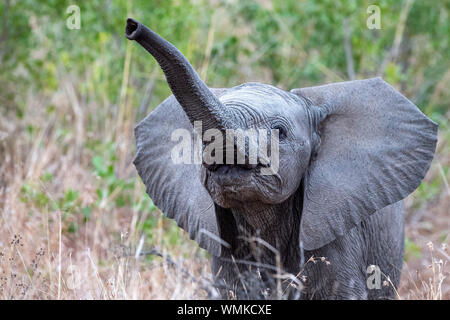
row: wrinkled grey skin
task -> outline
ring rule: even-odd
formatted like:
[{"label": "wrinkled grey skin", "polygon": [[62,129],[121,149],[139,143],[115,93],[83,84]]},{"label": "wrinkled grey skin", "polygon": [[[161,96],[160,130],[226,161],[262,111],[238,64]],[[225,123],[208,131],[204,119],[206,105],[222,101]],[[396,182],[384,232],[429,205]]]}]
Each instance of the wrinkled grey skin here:
[{"label": "wrinkled grey skin", "polygon": [[[272,208],[271,216],[272,220],[283,218],[272,225],[264,221],[269,214],[253,222],[243,222],[244,230],[240,232],[233,228],[224,229],[223,233],[239,235],[245,232],[254,232],[254,225],[262,226],[259,233],[264,240],[270,243],[279,243],[276,247],[280,253],[280,259],[285,271],[295,275],[301,270],[306,279],[304,283],[304,289],[300,292],[291,288],[288,298],[315,299],[392,299],[396,297],[392,285],[386,286],[382,285],[380,290],[369,290],[366,284],[368,278],[373,272],[366,273],[367,267],[371,265],[377,265],[385,275],[390,277],[395,289],[399,284],[404,252],[404,236],[403,203],[399,202],[380,210],[371,216],[359,226],[352,229],[348,235],[339,238],[325,246],[314,250],[305,250],[302,257],[298,249],[298,227],[301,216],[301,211],[293,202],[284,204],[285,208],[278,211]],[[274,256],[269,252],[255,259],[252,254],[253,250],[247,245],[237,241],[233,243],[235,249],[225,251],[222,257],[212,256],[212,273],[217,274],[222,267],[220,274],[222,279],[228,283],[236,283],[240,294],[239,298],[264,298],[259,292],[246,293],[241,286],[235,264],[230,261],[233,254],[235,260],[250,260],[272,265],[276,265]],[[315,263],[301,263],[302,258],[307,260],[311,257],[325,257],[329,264],[319,261]],[[242,275],[246,273],[246,265],[238,265]],[[240,220],[238,213],[232,212],[236,222]],[[270,286],[275,287],[273,280]],[[383,276],[382,281],[387,279]],[[247,291],[251,290],[249,285]]]},{"label": "wrinkled grey skin", "polygon": [[[211,268],[223,298],[233,295],[240,299],[257,298],[330,299],[392,299],[400,279],[404,247],[404,232],[403,199],[417,188],[429,168],[435,150],[437,126],[419,111],[416,106],[379,78],[285,91],[269,85],[249,83],[228,89],[210,89],[203,83],[185,57],[172,45],[135,20],[128,19],[126,31],[127,38],[138,42],[157,60],[164,72],[173,94],[135,128],[137,151],[134,163],[153,201],[169,218],[173,218],[202,247],[211,253]],[[178,128],[192,129],[193,121],[203,121],[203,133],[208,129],[262,128],[279,130],[279,171],[274,175],[260,175],[261,165],[215,165],[173,164],[170,153],[176,142],[171,140],[171,133]],[[382,273],[381,283],[386,280],[388,284],[371,290],[367,285],[369,265],[377,265]],[[288,281],[277,281],[278,274],[292,276]]]}]

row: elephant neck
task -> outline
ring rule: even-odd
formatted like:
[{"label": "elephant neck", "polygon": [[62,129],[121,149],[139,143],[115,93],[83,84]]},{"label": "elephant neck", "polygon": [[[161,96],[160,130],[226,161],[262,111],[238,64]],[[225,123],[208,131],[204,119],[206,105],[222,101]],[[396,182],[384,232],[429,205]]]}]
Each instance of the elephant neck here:
[{"label": "elephant neck", "polygon": [[237,242],[234,247],[233,254],[242,259],[250,259],[267,264],[276,265],[278,256],[284,270],[290,272],[295,272],[299,265],[300,255],[298,242],[299,238],[300,214],[298,197],[294,195],[289,198],[280,204],[270,205],[258,203],[247,204],[237,209],[231,209],[236,224],[237,232]]}]

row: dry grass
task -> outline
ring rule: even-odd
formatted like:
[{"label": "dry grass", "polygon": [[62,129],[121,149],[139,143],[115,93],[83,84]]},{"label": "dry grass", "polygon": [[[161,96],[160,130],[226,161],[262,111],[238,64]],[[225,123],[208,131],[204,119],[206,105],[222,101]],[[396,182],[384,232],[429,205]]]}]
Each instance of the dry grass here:
[{"label": "dry grass", "polygon": [[448,129],[439,132],[437,151],[431,167],[422,184],[427,185],[435,185],[435,188],[424,188],[425,192],[435,194],[428,199],[423,199],[424,193],[420,189],[406,199],[406,236],[415,245],[407,247],[407,261],[404,265],[400,290],[401,297],[405,299],[450,299],[450,276],[449,271],[450,256],[448,248],[449,241],[450,221],[450,189],[448,185],[449,177],[449,171],[446,176],[443,168],[450,168],[450,147]]},{"label": "dry grass", "polygon": [[[201,260],[178,260],[184,256],[204,258],[204,254],[189,240],[179,246],[163,245],[164,229],[173,228],[173,224],[163,219],[158,211],[153,213],[158,224],[153,230],[156,239],[151,243],[159,246],[164,255],[168,248],[179,267],[168,264],[165,259],[156,257],[151,260],[143,257],[135,260],[134,253],[140,238],[136,225],[148,218],[148,214],[130,206],[119,207],[112,204],[123,191],[118,187],[110,193],[106,199],[99,199],[96,191],[105,183],[91,168],[92,151],[81,146],[91,138],[83,129],[85,122],[79,122],[89,113],[95,114],[95,106],[84,105],[79,108],[73,107],[77,97],[67,90],[61,89],[53,95],[49,101],[39,101],[30,97],[27,115],[22,119],[0,118],[0,298],[7,299],[133,299],[204,298],[206,293],[197,289],[198,284],[186,277],[186,271],[194,275],[207,274],[208,264]],[[122,156],[116,162],[125,164],[115,170],[119,177],[134,176],[131,160],[133,150],[132,125],[127,130],[114,132],[116,144],[123,144],[113,151]],[[138,204],[145,191],[139,180],[135,179],[131,190],[126,190],[134,202]],[[68,121],[75,122],[74,131],[62,136],[61,131]],[[88,220],[84,222],[78,208],[93,207]],[[69,190],[76,190],[78,195],[72,204],[65,196]],[[44,105],[54,103],[55,111],[49,116]],[[125,127],[130,115],[124,114],[119,128]],[[107,140],[112,132],[108,132],[98,138]],[[34,123],[33,133],[26,127],[28,123]],[[75,233],[69,230],[75,224],[79,226]]]},{"label": "dry grass", "polygon": [[[96,114],[96,105],[83,105],[70,82],[65,80],[59,90],[45,100],[29,95],[27,111],[22,120],[9,115],[0,119],[0,298],[5,299],[201,299],[208,298],[209,264],[205,253],[179,231],[179,242],[171,243],[167,238],[166,233],[174,233],[174,224],[162,218],[159,211],[149,213],[134,205],[116,206],[111,204],[125,191],[120,186],[111,191],[106,198],[100,199],[96,191],[105,182],[92,170],[93,149],[83,147],[92,139],[92,131],[86,129],[88,115]],[[450,286],[448,274],[449,251],[441,242],[448,243],[450,193],[443,169],[449,166],[449,141],[441,134],[437,156],[425,181],[429,182],[441,179],[436,194],[426,201],[417,200],[417,192],[407,199],[407,238],[417,246],[415,256],[408,257],[399,291],[400,299],[450,299]],[[116,123],[106,123],[103,130],[96,133],[96,140],[115,142],[116,165],[113,170],[119,178],[132,179],[132,186],[126,190],[132,204],[139,204],[144,193],[144,188],[135,175],[131,162],[134,150],[132,129],[135,118],[124,97]],[[150,228],[151,240],[145,238],[136,226],[145,221],[151,214],[158,225]],[[157,246],[164,257],[139,255],[149,246]],[[79,209],[91,206],[92,210],[86,222]],[[68,190],[77,190],[77,199],[65,199]],[[54,111],[50,115],[45,107],[50,104],[54,105]],[[61,133],[65,126],[72,129],[66,134]],[[31,131],[28,126],[31,122],[34,126]],[[62,199],[70,204],[61,203]],[[71,230],[76,224],[77,230]]]}]

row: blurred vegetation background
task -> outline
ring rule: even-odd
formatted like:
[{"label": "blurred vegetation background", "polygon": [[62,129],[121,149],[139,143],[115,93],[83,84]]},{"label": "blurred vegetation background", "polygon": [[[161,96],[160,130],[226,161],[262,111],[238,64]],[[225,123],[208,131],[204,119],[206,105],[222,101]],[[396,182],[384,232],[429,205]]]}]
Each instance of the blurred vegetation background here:
[{"label": "blurred vegetation background", "polygon": [[[63,1],[1,0],[0,6],[0,235],[0,269],[17,275],[0,281],[0,297],[53,298],[192,298],[204,297],[195,283],[169,282],[169,266],[153,255],[132,264],[127,256],[132,255],[140,240],[147,247],[157,247],[165,258],[169,254],[180,259],[180,264],[201,278],[205,273],[207,253],[200,249],[170,220],[165,219],[147,196],[131,162],[134,155],[133,126],[170,94],[164,76],[154,60],[141,48],[124,38],[125,18],[132,17],[144,23],[179,48],[210,87],[230,87],[249,81],[268,83],[286,89],[380,76],[399,90],[440,126],[438,150],[429,173],[417,192],[406,199],[407,209],[406,270],[400,293],[400,298],[450,298],[450,287],[447,276],[450,193],[449,185],[450,141],[449,107],[450,99],[449,1],[386,0],[382,1],[226,0],[147,0]],[[381,29],[370,29],[366,26],[369,5],[378,5],[381,11]],[[69,4],[80,7],[81,28],[71,30],[67,26]],[[131,264],[139,277],[129,274]],[[82,280],[75,288],[69,281]]]}]

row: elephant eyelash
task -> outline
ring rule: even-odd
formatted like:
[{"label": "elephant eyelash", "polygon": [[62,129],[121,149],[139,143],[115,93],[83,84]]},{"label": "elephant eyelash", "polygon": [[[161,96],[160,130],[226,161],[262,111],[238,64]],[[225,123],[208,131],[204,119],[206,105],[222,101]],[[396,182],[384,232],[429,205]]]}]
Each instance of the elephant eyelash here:
[{"label": "elephant eyelash", "polygon": [[287,131],[283,126],[279,125],[275,125],[275,126],[271,128],[274,130],[278,130],[279,140],[282,140],[286,138],[287,136]]}]

